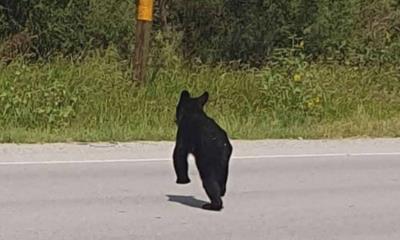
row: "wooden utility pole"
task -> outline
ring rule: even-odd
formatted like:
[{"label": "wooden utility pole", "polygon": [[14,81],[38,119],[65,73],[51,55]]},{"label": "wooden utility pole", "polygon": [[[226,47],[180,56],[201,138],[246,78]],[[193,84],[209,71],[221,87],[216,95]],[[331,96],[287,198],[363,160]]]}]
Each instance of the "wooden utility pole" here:
[{"label": "wooden utility pole", "polygon": [[141,83],[144,83],[146,75],[146,70],[147,60],[149,49],[150,35],[152,26],[153,12],[153,0],[136,0],[137,14],[136,37],[135,41],[136,41],[134,54],[133,59],[133,63],[134,73],[133,75],[134,81],[137,81]]}]

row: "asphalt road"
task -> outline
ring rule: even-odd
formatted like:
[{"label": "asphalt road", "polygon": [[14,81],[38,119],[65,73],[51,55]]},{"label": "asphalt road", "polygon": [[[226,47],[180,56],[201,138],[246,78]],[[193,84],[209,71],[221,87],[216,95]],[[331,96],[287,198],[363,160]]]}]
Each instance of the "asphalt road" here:
[{"label": "asphalt road", "polygon": [[166,239],[170,240],[191,239],[264,239],[290,239],[319,240],[344,239],[371,240],[400,239],[400,139],[382,139],[374,140],[296,141],[235,141],[227,194],[224,200],[225,207],[222,212],[211,212],[200,209],[201,204],[208,200],[202,188],[192,159],[190,163],[191,185],[176,185],[170,158],[173,144],[168,142],[152,143],[98,144],[0,145],[0,240],[91,240]]}]

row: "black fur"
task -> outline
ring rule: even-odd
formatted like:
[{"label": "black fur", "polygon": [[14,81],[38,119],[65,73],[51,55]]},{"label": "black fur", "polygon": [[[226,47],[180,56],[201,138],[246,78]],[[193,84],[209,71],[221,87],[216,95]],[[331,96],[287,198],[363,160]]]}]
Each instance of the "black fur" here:
[{"label": "black fur", "polygon": [[232,147],[225,131],[212,119],[207,116],[203,110],[203,107],[208,99],[208,93],[206,92],[198,98],[191,98],[189,92],[184,89],[181,94],[176,111],[176,121],[178,128],[176,139],[176,143],[173,155],[174,168],[177,176],[177,184],[186,184],[190,182],[188,174],[188,163],[187,158],[189,153],[194,155],[197,167],[205,190],[212,203],[202,205],[204,209],[213,210],[221,210],[223,206],[221,197],[225,195],[229,166],[229,161],[232,151]]}]

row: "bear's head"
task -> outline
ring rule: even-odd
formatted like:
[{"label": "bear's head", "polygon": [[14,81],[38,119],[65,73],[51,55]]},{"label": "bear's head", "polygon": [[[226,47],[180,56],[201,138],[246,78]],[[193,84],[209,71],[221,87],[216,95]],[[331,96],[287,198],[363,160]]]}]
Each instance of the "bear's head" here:
[{"label": "bear's head", "polygon": [[176,123],[179,124],[179,123],[185,115],[186,116],[193,114],[199,113],[203,113],[203,107],[207,101],[209,96],[208,91],[204,92],[201,96],[192,98],[187,90],[183,90],[181,93],[179,101],[176,110]]}]

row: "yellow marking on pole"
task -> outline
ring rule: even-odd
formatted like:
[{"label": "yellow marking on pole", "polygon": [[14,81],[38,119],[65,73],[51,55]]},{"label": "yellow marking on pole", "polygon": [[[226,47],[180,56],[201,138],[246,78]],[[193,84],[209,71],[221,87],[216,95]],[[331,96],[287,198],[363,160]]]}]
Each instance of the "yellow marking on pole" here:
[{"label": "yellow marking on pole", "polygon": [[147,21],[152,21],[153,19],[153,0],[139,0],[139,3],[137,7],[138,9],[137,14],[137,18],[138,20]]}]

